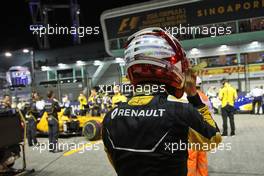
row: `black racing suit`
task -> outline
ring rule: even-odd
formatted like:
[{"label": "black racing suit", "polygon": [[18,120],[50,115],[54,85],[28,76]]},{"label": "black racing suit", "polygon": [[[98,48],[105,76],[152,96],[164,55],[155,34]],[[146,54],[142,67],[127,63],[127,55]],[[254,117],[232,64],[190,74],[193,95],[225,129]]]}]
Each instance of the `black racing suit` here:
[{"label": "black racing suit", "polygon": [[[103,140],[108,157],[119,176],[187,176],[188,147],[187,147],[189,135],[189,141],[194,141],[207,144],[214,143],[218,144],[221,140],[221,136],[218,128],[213,120],[207,107],[202,103],[198,94],[192,97],[188,97],[190,104],[173,101],[168,101],[168,94],[159,94],[154,96],[135,96],[127,103],[123,103],[119,106],[108,113],[104,118],[102,134]],[[195,109],[199,108],[200,113]],[[200,145],[199,150],[202,149]]]},{"label": "black racing suit", "polygon": [[58,116],[57,113],[60,112],[61,109],[58,102],[52,99],[47,99],[45,102],[45,111],[47,112],[48,116],[48,124],[49,142],[49,150],[52,151],[56,151],[58,146],[59,128]]}]

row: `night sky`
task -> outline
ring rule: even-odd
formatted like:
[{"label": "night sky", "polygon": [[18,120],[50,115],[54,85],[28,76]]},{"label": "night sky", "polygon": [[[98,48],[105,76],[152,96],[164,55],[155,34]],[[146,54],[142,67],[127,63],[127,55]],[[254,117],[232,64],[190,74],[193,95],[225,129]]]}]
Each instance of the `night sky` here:
[{"label": "night sky", "polygon": [[[14,50],[32,46],[36,49],[38,49],[36,38],[34,37],[29,29],[29,25],[31,25],[32,21],[29,9],[29,0],[11,0],[1,4],[2,10],[0,11],[1,25],[0,52],[3,52],[7,50]],[[143,2],[145,2],[148,0],[98,0],[94,1],[88,0],[78,0],[80,7],[80,26],[100,26],[100,16],[103,11],[106,10],[127,5]],[[69,10],[62,9],[64,10],[57,10],[49,13],[49,23],[54,25],[55,24],[66,26],[70,26],[71,23]],[[52,48],[58,48],[67,46],[71,45],[71,36],[70,35],[68,39],[66,37],[60,40],[53,38]],[[103,40],[102,33],[98,36],[86,36],[82,43],[88,43]],[[71,0],[42,0],[43,3],[50,4],[54,3],[58,4],[69,3]],[[90,3],[93,2],[93,4]]]}]

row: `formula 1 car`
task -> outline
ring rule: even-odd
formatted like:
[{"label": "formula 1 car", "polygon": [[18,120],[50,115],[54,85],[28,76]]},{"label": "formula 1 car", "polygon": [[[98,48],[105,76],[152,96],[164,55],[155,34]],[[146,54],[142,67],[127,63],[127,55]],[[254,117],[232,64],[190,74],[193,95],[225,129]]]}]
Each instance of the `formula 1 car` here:
[{"label": "formula 1 car", "polygon": [[241,96],[240,94],[234,104],[235,110],[239,113],[250,113],[252,110],[252,105],[253,97],[250,97],[242,94]]},{"label": "formula 1 car", "polygon": [[[252,110],[252,105],[253,97],[250,97],[244,94],[241,94],[237,96],[239,97],[235,100],[234,106],[236,113],[250,113]],[[221,108],[221,101],[217,98],[219,97],[210,97],[210,101],[212,104],[215,112],[218,113],[219,113],[219,109]]]},{"label": "formula 1 car", "polygon": [[[84,135],[87,139],[91,141],[100,139],[101,135],[101,124],[103,120],[104,115],[96,116],[90,116],[92,115],[88,114],[85,116],[78,116],[80,115],[75,116],[70,114],[65,113],[65,109],[62,109],[58,114],[59,128],[60,136],[82,135]],[[45,112],[40,119],[40,120],[37,125],[37,129],[39,133],[46,134],[48,133],[47,113]]]}]

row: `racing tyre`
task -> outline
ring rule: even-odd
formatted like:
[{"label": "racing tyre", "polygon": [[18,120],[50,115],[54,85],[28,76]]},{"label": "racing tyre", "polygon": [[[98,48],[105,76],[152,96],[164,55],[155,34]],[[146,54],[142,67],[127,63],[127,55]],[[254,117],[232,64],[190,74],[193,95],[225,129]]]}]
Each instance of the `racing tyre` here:
[{"label": "racing tyre", "polygon": [[101,124],[98,122],[94,120],[93,120],[86,122],[87,123],[83,126],[83,130],[82,132],[84,136],[85,136],[87,140],[92,141],[97,140],[101,138]]}]

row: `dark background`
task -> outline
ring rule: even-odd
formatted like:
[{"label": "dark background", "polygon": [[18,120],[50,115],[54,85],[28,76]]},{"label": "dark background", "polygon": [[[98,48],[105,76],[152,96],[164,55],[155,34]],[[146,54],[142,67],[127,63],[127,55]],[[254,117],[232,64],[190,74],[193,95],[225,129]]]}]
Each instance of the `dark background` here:
[{"label": "dark background", "polygon": [[[15,50],[28,47],[32,47],[38,49],[36,38],[32,34],[32,33],[29,29],[29,27],[32,23],[29,7],[28,0],[12,0],[1,2],[0,19],[1,23],[0,42],[0,52],[9,51]],[[100,26],[100,16],[103,11],[114,8],[123,6],[142,2],[146,2],[147,0],[84,0],[78,0],[80,7],[80,26]],[[49,23],[52,25],[58,24],[64,26],[71,26],[70,10],[65,9],[58,10],[49,13]],[[51,48],[59,48],[68,46],[72,45],[72,36],[57,36],[52,38],[53,42]],[[86,36],[82,39],[82,44],[91,43],[97,41],[103,41],[102,31],[97,37],[96,35]],[[41,2],[48,4],[62,4],[69,3],[69,0],[42,0]]]}]

